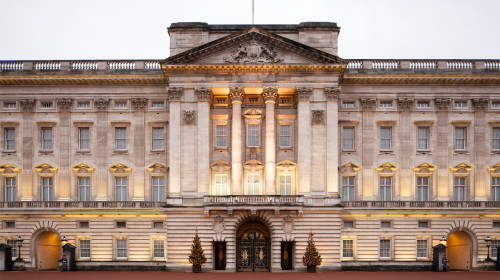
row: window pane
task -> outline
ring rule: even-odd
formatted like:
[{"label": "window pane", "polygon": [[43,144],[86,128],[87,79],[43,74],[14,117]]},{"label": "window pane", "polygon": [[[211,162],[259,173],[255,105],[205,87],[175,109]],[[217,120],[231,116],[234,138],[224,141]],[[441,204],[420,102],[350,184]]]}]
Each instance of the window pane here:
[{"label": "window pane", "polygon": [[127,199],[127,177],[115,177],[115,189],[116,187],[115,200],[118,201],[126,201]]},{"label": "window pane", "polygon": [[216,147],[222,148],[227,147],[227,125],[216,125]]},{"label": "window pane", "polygon": [[280,187],[280,195],[292,195],[292,176],[289,174],[281,174],[279,178],[280,182],[279,189]]},{"label": "window pane", "polygon": [[280,147],[291,147],[291,125],[280,125]]},{"label": "window pane", "polygon": [[345,258],[352,258],[353,256],[353,240],[341,240],[343,241],[342,256]]},{"label": "window pane", "polygon": [[17,186],[16,177],[7,177],[5,178],[6,196],[6,201],[16,201],[17,195]]},{"label": "window pane", "polygon": [[248,147],[258,147],[259,145],[259,125],[248,125]]},{"label": "window pane", "polygon": [[385,201],[389,201],[391,200],[392,190],[392,177],[380,177],[380,200]]},{"label": "window pane", "polygon": [[390,150],[391,148],[391,128],[389,127],[383,127],[381,128],[380,145],[380,149],[383,150]]},{"label": "window pane", "polygon": [[247,194],[250,195],[259,195],[260,193],[260,175],[258,174],[248,174],[247,177],[247,189],[248,187]]},{"label": "window pane", "polygon": [[391,250],[390,245],[390,240],[380,240],[380,257],[389,257],[391,256],[390,251]]},{"label": "window pane", "polygon": [[117,245],[116,250],[117,248],[116,256],[119,257],[127,257],[127,240],[117,240]]},{"label": "window pane", "polygon": [[164,256],[164,241],[162,240],[154,240],[153,247],[154,250],[153,255],[154,258],[163,258]]},{"label": "window pane", "polygon": [[228,193],[228,189],[227,191],[228,185],[228,175],[224,174],[216,174],[215,177],[215,195],[227,195]]},{"label": "window pane", "polygon": [[492,180],[492,200],[495,201],[500,201],[500,177],[493,177]]},{"label": "window pane", "polygon": [[42,200],[45,201],[53,201],[53,178],[51,177],[43,177],[42,180]]},{"label": "window pane", "polygon": [[343,190],[342,196],[342,200],[346,201],[350,201],[355,200],[355,198],[354,193],[355,195],[354,189],[354,178],[356,177],[351,176],[349,177],[343,177],[342,180],[342,192]]},{"label": "window pane", "polygon": [[90,140],[90,137],[89,128],[79,128],[79,149],[82,150],[89,150],[90,146],[89,144]]},{"label": "window pane", "polygon": [[90,258],[90,240],[80,240],[80,257],[83,258]]},{"label": "window pane", "polygon": [[455,177],[454,182],[454,199],[457,201],[464,201],[465,199],[466,179],[465,177]]},{"label": "window pane", "polygon": [[82,201],[90,201],[90,177],[78,177],[78,182],[79,196],[79,200]]},{"label": "window pane", "polygon": [[5,131],[5,149],[8,151],[15,151],[16,147],[15,136],[15,129],[13,128],[6,128]]},{"label": "window pane", "polygon": [[459,150],[463,150],[465,149],[466,129],[464,128],[456,128],[455,131],[455,149]]},{"label": "window pane", "polygon": [[161,177],[156,176],[152,177],[152,185],[153,201],[163,201],[165,196],[164,177]]},{"label": "window pane", "polygon": [[350,127],[344,127],[343,130],[343,149],[346,150],[354,150],[354,128]]},{"label": "window pane", "polygon": [[419,127],[418,130],[418,149],[421,150],[427,150],[428,148],[428,128],[424,127]]},{"label": "window pane", "polygon": [[126,132],[126,128],[115,128],[116,146],[116,150],[125,150],[127,149]]},{"label": "window pane", "polygon": [[500,128],[493,128],[492,145],[492,149],[496,150],[500,150]]},{"label": "window pane", "polygon": [[52,150],[52,128],[42,128],[42,150]]},{"label": "window pane", "polygon": [[162,128],[153,128],[153,150],[163,150],[164,148],[164,129]]},{"label": "window pane", "polygon": [[417,200],[420,201],[426,201],[430,199],[428,199],[429,181],[429,177],[417,177]]},{"label": "window pane", "polygon": [[417,257],[427,258],[428,256],[427,244],[427,240],[417,240]]}]

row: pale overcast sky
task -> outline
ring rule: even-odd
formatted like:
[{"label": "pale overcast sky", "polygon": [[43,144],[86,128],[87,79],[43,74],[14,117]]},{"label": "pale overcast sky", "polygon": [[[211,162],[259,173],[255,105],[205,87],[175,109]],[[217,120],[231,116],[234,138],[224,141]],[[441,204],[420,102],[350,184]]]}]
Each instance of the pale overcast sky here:
[{"label": "pale overcast sky", "polygon": [[[251,0],[78,0],[0,0],[0,60],[54,60],[77,59],[163,59],[169,56],[169,42],[167,27],[174,22],[206,22],[210,24],[251,24]],[[379,0],[255,0],[255,24],[296,24],[306,21],[323,21],[336,22],[341,28],[339,40],[339,56],[348,59],[362,58],[425,59],[500,59],[500,0]]]}]

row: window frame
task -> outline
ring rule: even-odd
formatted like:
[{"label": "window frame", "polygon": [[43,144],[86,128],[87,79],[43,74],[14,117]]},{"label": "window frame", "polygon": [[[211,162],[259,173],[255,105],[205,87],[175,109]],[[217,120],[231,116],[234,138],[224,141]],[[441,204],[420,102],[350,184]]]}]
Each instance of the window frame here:
[{"label": "window frame", "polygon": [[[18,196],[18,183],[17,176],[3,176],[4,186],[5,191],[4,196],[4,201],[10,202],[14,202],[18,200],[17,198]],[[14,184],[8,184],[8,180],[14,181]],[[10,188],[10,193],[9,191]]]},{"label": "window frame", "polygon": [[[155,260],[161,260],[165,259],[165,240],[163,239],[154,238],[153,240],[152,238],[152,259]],[[157,244],[155,243],[160,243],[161,241],[161,248],[157,248]],[[161,252],[161,256],[157,256],[156,254],[157,252]]]},{"label": "window frame", "polygon": [[[430,195],[431,183],[430,185],[431,179],[431,177],[430,176],[426,176],[418,175],[417,173],[416,180],[416,200],[419,201],[429,201]],[[419,188],[422,188],[427,187],[426,198],[427,199],[421,199],[421,193],[419,189]],[[422,183],[424,182],[419,182],[419,179],[426,179],[427,183],[427,184]]]},{"label": "window frame", "polygon": [[[91,195],[92,190],[91,185],[91,177],[89,176],[77,176],[76,181],[77,179],[78,202],[79,201],[91,201],[92,197]],[[84,194],[82,194],[82,188],[88,189],[85,192],[85,198],[87,199],[82,199],[82,198]],[[81,184],[81,180],[80,179],[88,180],[88,184]]]},{"label": "window frame", "polygon": [[[157,202],[165,201],[165,195],[166,191],[165,184],[165,176],[152,175],[151,178],[151,200],[154,201],[159,201]],[[155,184],[155,178],[159,179],[157,184]],[[163,181],[161,183],[161,185],[159,181]],[[155,188],[157,189],[155,194]],[[154,196],[156,195],[157,197]]]},{"label": "window frame", "polygon": [[[126,126],[117,126],[113,128],[115,128],[114,135],[114,142],[115,140],[114,150],[118,152],[124,152],[128,151],[128,139],[127,135],[128,131],[128,127]],[[123,138],[119,138],[117,137],[122,137],[122,135],[118,136],[118,131],[120,131],[123,130],[125,131],[125,137]],[[124,143],[118,141],[124,141],[125,145],[124,144],[125,147],[124,148],[120,148],[119,145],[119,143]]]},{"label": "window frame", "polygon": [[[246,126],[247,133],[246,137],[247,143],[247,147],[250,148],[259,148],[261,143],[260,138],[261,133],[260,128],[260,124],[258,123],[248,123]],[[257,142],[256,144],[252,143],[253,139]]]},{"label": "window frame", "polygon": [[[51,152],[53,151],[54,143],[54,128],[51,126],[42,126],[40,131],[41,135],[41,147],[40,151],[43,152]],[[50,131],[50,139],[46,139],[45,131]],[[48,147],[48,143],[50,143],[50,147]]]},{"label": "window frame", "polygon": [[[54,200],[55,190],[55,183],[54,176],[52,175],[50,176],[40,176],[40,183],[41,189],[40,187],[41,193],[41,201],[49,202],[52,201],[56,201]],[[49,184],[45,185],[45,180],[50,180],[51,182],[51,184]],[[45,196],[45,189],[48,189],[48,197]]]},{"label": "window frame", "polygon": [[[386,176],[388,175],[380,175],[379,178],[379,195],[380,201],[392,201],[393,197],[394,185],[394,176],[392,175]],[[387,187],[389,190],[389,192],[390,196],[388,200],[386,196],[387,189],[386,191]],[[390,183],[389,185],[385,184],[388,182],[384,181],[387,179],[390,179]],[[383,184],[382,185],[382,180],[384,180]],[[382,192],[383,190],[384,188],[384,192]],[[384,195],[381,194],[384,193]]]},{"label": "window frame", "polygon": [[[128,238],[120,237],[121,238],[116,238],[114,243],[115,243],[114,253],[115,255],[115,259],[120,260],[127,260],[128,258],[129,249]],[[122,254],[119,253],[121,252]],[[124,257],[123,255],[124,252]]]},{"label": "window frame", "polygon": [[[346,125],[347,126],[342,126],[342,151],[355,151],[356,149],[356,128],[354,125],[350,126]],[[352,139],[346,139],[346,130],[352,130]],[[352,147],[346,147],[346,140],[348,141],[352,141]]]},{"label": "window frame", "polygon": [[[467,151],[467,146],[468,142],[467,139],[468,135],[467,126],[455,126],[454,129],[454,150],[460,152]],[[463,138],[459,139],[458,138],[457,134],[459,130],[463,130]],[[463,145],[462,149],[457,143],[457,141],[463,141],[462,145]]]},{"label": "window frame", "polygon": [[[246,175],[246,195],[260,195],[262,194],[262,185],[261,174],[259,173],[248,172]],[[255,186],[259,187],[258,188],[257,193],[255,193]],[[250,176],[254,177],[253,178],[253,182],[250,182]],[[252,184],[252,193],[250,194],[250,187]],[[255,179],[256,178],[258,178],[258,182],[256,184]]]},{"label": "window frame", "polygon": [[[290,149],[292,148],[293,138],[293,127],[291,123],[279,123],[279,147],[282,149]],[[288,135],[284,135],[283,132],[282,127],[287,127],[289,128]],[[282,141],[284,139],[288,139],[288,145]]]},{"label": "window frame", "polygon": [[[430,127],[428,126],[417,126],[417,144],[416,142],[418,152],[425,152],[430,151]],[[424,138],[420,138],[420,132],[421,130],[425,131],[426,137]],[[420,145],[421,140],[424,141],[425,141],[425,148],[422,148]]]},{"label": "window frame", "polygon": [[[228,127],[227,123],[216,123],[215,126],[215,148],[218,149],[224,149],[228,148]],[[220,145],[219,144],[219,139],[223,140],[224,143]],[[225,129],[221,130],[218,129],[220,127]],[[221,134],[219,134],[219,132],[224,132]]]},{"label": "window frame", "polygon": [[[17,139],[16,134],[17,130],[16,127],[12,126],[6,126],[3,128],[4,136],[4,143],[3,148],[4,146],[4,152],[13,153],[15,153],[17,149]],[[9,139],[9,131],[13,131],[13,139]],[[13,142],[13,147],[11,150],[9,147],[9,143],[10,143]]]},{"label": "window frame", "polygon": [[[342,182],[341,187],[342,185],[342,196],[341,196],[343,201],[355,201],[356,199],[356,176],[354,175],[351,175],[347,176],[341,176]],[[351,199],[351,194],[348,195],[347,200],[346,197],[345,193],[345,188],[352,188],[352,197]],[[347,184],[346,185],[345,179],[352,179],[352,185],[351,182],[347,182]]]},{"label": "window frame", "polygon": [[[165,127],[161,126],[153,126],[151,129],[151,142],[151,150],[154,151],[165,151]],[[157,141],[161,141],[161,148],[155,147],[155,143],[157,143]],[[161,133],[157,133],[160,134],[158,135],[155,136],[155,130],[161,130]],[[157,138],[159,135],[161,135],[161,138]]]},{"label": "window frame", "polygon": [[[491,146],[491,150],[496,153],[499,153],[500,151],[500,126],[493,126],[492,129]],[[495,135],[495,130],[497,130],[497,135]],[[496,137],[498,138],[495,138]],[[496,145],[498,146],[495,146]]]},{"label": "window frame", "polygon": [[[417,237],[416,242],[416,256],[417,260],[425,260],[429,259],[430,254],[429,253],[429,245],[430,243],[428,238]],[[425,246],[419,246],[419,241],[425,241]],[[425,256],[420,255],[418,254],[422,252],[425,252]]]},{"label": "window frame", "polygon": [[[89,238],[80,238],[78,241],[78,255],[79,259],[88,260],[92,259],[91,258],[91,239]],[[82,246],[82,241],[86,242],[84,243],[88,242],[88,248],[84,248],[83,244]],[[88,256],[84,256],[82,252],[84,251],[82,250],[88,250]]]},{"label": "window frame", "polygon": [[[500,201],[500,177],[498,176],[491,176],[491,201]],[[498,182],[493,182],[496,181]]]},{"label": "window frame", "polygon": [[[378,253],[380,261],[381,260],[391,260],[393,256],[394,255],[392,251],[393,249],[392,238],[384,237],[380,237],[379,240],[379,253]],[[382,248],[383,243],[389,245],[388,248]],[[382,255],[382,250],[384,250],[384,255]],[[388,253],[388,256],[385,254]]]},{"label": "window frame", "polygon": [[[383,152],[389,152],[393,150],[393,126],[387,126],[383,125],[385,126],[380,126],[379,133],[379,150]],[[389,137],[387,138],[383,138],[383,130],[385,130],[388,129],[389,135]],[[383,141],[388,141],[388,148],[383,147]]]},{"label": "window frame", "polygon": [[[91,134],[90,127],[88,126],[78,126],[78,150],[81,151],[90,151],[91,149]],[[83,138],[82,135],[82,130],[87,130],[88,132],[87,139]],[[82,147],[83,145],[81,144],[85,142],[83,141],[87,141],[87,148]]]},{"label": "window frame", "polygon": [[[453,175],[453,201],[466,201],[467,199],[468,178],[469,177],[465,176],[455,175],[454,177]],[[458,190],[461,188],[463,188],[463,190],[462,194],[463,198],[459,196],[460,194],[461,193],[457,192],[457,188]],[[463,184],[457,184],[457,179],[463,179]]]},{"label": "window frame", "polygon": [[[128,176],[114,176],[114,201],[128,201],[129,191],[129,180]],[[125,199],[118,199],[118,188],[120,188],[120,198],[123,198],[123,190],[125,190]],[[120,185],[119,186],[117,180],[120,178],[122,181]],[[123,179],[125,179],[126,180],[125,185],[123,183]]]}]

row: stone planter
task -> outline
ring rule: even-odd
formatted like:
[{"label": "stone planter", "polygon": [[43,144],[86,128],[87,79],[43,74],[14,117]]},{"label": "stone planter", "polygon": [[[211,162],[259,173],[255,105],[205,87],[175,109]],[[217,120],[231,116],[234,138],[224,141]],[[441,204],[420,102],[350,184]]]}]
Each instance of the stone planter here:
[{"label": "stone planter", "polygon": [[193,271],[191,272],[195,273],[199,273],[203,270],[201,270],[201,265],[193,265]]},{"label": "stone planter", "polygon": [[307,272],[310,273],[316,273],[316,266],[307,266]]}]

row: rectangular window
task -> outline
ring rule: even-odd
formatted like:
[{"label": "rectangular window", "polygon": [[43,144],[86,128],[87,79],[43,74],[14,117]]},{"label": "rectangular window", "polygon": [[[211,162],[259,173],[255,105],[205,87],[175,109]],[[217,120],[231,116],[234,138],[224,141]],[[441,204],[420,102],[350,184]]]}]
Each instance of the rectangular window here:
[{"label": "rectangular window", "polygon": [[417,177],[417,200],[420,201],[428,201],[429,199],[429,177]]},{"label": "rectangular window", "polygon": [[349,176],[347,177],[342,177],[342,200],[347,201],[351,201],[355,200],[355,187],[354,183],[355,181],[355,177],[353,176]]},{"label": "rectangular window", "polygon": [[466,148],[466,135],[467,135],[465,127],[456,127],[455,130],[455,150],[465,150]]},{"label": "rectangular window", "polygon": [[116,257],[119,258],[127,258],[127,240],[116,240]]},{"label": "rectangular window", "polygon": [[90,131],[89,127],[80,127],[79,130],[79,150],[90,150]]},{"label": "rectangular window", "polygon": [[116,127],[115,130],[115,134],[116,150],[127,150],[127,141],[126,128],[124,127]]},{"label": "rectangular window", "polygon": [[83,239],[79,241],[80,254],[80,258],[90,258],[90,240],[88,239]]},{"label": "rectangular window", "polygon": [[292,195],[292,176],[289,174],[280,174],[279,181],[280,195]]},{"label": "rectangular window", "polygon": [[343,127],[343,133],[342,138],[343,136],[342,142],[342,146],[343,150],[354,150],[354,143],[355,145],[354,138],[354,131],[355,131],[354,127]]},{"label": "rectangular window", "polygon": [[115,104],[115,108],[127,108],[127,103],[125,102],[116,102]]},{"label": "rectangular window", "polygon": [[53,141],[52,132],[52,128],[43,128],[41,129],[42,135],[42,150],[47,151],[51,151],[53,146],[53,144],[52,139]]},{"label": "rectangular window", "polygon": [[11,247],[11,254],[12,258],[17,258],[18,256],[17,249],[18,249],[17,245],[17,241],[14,239],[9,239],[11,240],[7,240],[7,245]]},{"label": "rectangular window", "polygon": [[380,134],[380,150],[391,150],[391,132],[392,128],[390,127],[381,127]]},{"label": "rectangular window", "polygon": [[164,108],[164,103],[162,102],[153,102],[152,104],[152,108]]},{"label": "rectangular window", "polygon": [[419,221],[418,224],[418,228],[428,228],[429,226],[429,225],[428,221]]},{"label": "rectangular window", "polygon": [[492,240],[491,245],[491,253],[490,253],[492,258],[497,258],[497,262],[499,260],[498,256],[498,252],[497,247],[499,247],[500,245],[500,240]]},{"label": "rectangular window", "polygon": [[493,228],[500,228],[500,221],[494,221],[493,224]]},{"label": "rectangular window", "polygon": [[152,131],[153,137],[152,142],[153,140],[153,150],[164,150],[164,128],[160,127],[154,127]]},{"label": "rectangular window", "polygon": [[380,103],[380,107],[383,108],[388,108],[392,107],[392,102],[390,101],[381,101]]},{"label": "rectangular window", "polygon": [[383,201],[390,201],[392,198],[392,177],[380,177],[380,200]]},{"label": "rectangular window", "polygon": [[153,240],[153,257],[156,258],[164,258],[164,240]]},{"label": "rectangular window", "polygon": [[291,147],[291,136],[292,134],[291,129],[291,125],[280,125],[280,147]]},{"label": "rectangular window", "polygon": [[457,201],[464,201],[465,199],[466,182],[466,178],[464,177],[455,177],[454,180],[454,200]]},{"label": "rectangular window", "polygon": [[500,201],[500,177],[492,177],[491,185],[492,189],[492,194],[491,192],[492,197],[491,200],[496,201]]},{"label": "rectangular window", "polygon": [[248,147],[259,147],[259,125],[257,124],[249,124],[248,127]]},{"label": "rectangular window", "polygon": [[16,107],[16,103],[14,102],[5,102],[4,104],[4,108],[9,109],[15,109]]},{"label": "rectangular window", "polygon": [[4,228],[11,229],[17,228],[16,227],[15,221],[6,221],[4,225]]},{"label": "rectangular window", "polygon": [[342,257],[345,258],[353,258],[354,256],[353,251],[354,249],[353,244],[354,244],[353,240],[342,240]]},{"label": "rectangular window", "polygon": [[381,221],[381,228],[391,228],[391,222],[389,221]]},{"label": "rectangular window", "polygon": [[78,108],[85,109],[91,108],[90,107],[90,102],[78,102]]},{"label": "rectangular window", "polygon": [[17,199],[17,181],[16,177],[5,177],[5,186],[6,194],[5,201],[16,201]]},{"label": "rectangular window", "polygon": [[454,108],[466,108],[467,106],[467,102],[463,101],[455,101],[454,104]]},{"label": "rectangular window", "polygon": [[16,143],[15,132],[15,128],[5,128],[4,134],[5,132],[5,150],[8,151],[15,151],[16,149]]},{"label": "rectangular window", "polygon": [[492,149],[495,150],[500,150],[500,128],[498,127],[494,127],[492,131]]},{"label": "rectangular window", "polygon": [[353,108],[355,107],[355,103],[353,102],[343,102],[342,105],[343,108]]},{"label": "rectangular window", "polygon": [[228,195],[228,175],[226,174],[216,174],[215,177],[215,195]]},{"label": "rectangular window", "polygon": [[418,141],[417,146],[418,150],[428,150],[429,136],[429,128],[427,127],[418,127]]},{"label": "rectangular window", "polygon": [[116,224],[116,228],[126,228],[126,222],[122,221],[117,221]]},{"label": "rectangular window", "polygon": [[250,195],[260,195],[260,174],[248,174],[247,177],[247,194]]},{"label": "rectangular window", "polygon": [[90,201],[90,177],[78,177],[78,182],[79,200],[82,201]]},{"label": "rectangular window", "polygon": [[384,240],[380,240],[380,252],[379,256],[382,258],[390,258],[391,256],[391,242],[390,240],[382,239]]},{"label": "rectangular window", "polygon": [[420,101],[422,102],[417,102],[417,108],[428,108],[430,107],[430,103],[425,101]]},{"label": "rectangular window", "polygon": [[226,148],[227,146],[227,125],[216,125],[216,147],[219,148]]},{"label": "rectangular window", "polygon": [[428,244],[427,246],[428,241],[426,240],[417,240],[417,258],[427,258],[428,256]]},{"label": "rectangular window", "polygon": [[41,178],[42,182],[42,201],[53,201],[53,196],[54,188],[53,181],[53,177],[43,177]]},{"label": "rectangular window", "polygon": [[127,177],[115,177],[115,186],[116,190],[115,195],[115,200],[118,201],[126,201],[128,196],[127,193],[128,184],[127,181]]},{"label": "rectangular window", "polygon": [[153,227],[157,229],[163,229],[164,227],[164,223],[162,222],[154,222]]},{"label": "rectangular window", "polygon": [[53,104],[54,106],[53,102],[41,102],[41,108],[53,108]]},{"label": "rectangular window", "polygon": [[165,194],[165,190],[164,177],[162,176],[153,176],[152,179],[152,185],[153,201],[164,201]]},{"label": "rectangular window", "polygon": [[500,109],[500,102],[492,102],[492,109]]},{"label": "rectangular window", "polygon": [[79,228],[89,228],[89,222],[87,221],[80,221],[79,224]]},{"label": "rectangular window", "polygon": [[352,221],[344,221],[343,224],[343,228],[354,228],[354,222]]}]

